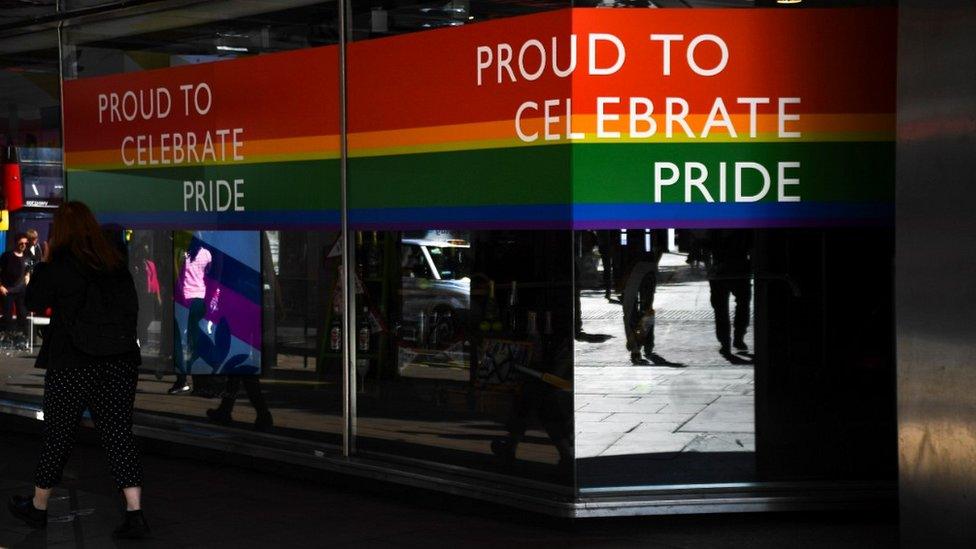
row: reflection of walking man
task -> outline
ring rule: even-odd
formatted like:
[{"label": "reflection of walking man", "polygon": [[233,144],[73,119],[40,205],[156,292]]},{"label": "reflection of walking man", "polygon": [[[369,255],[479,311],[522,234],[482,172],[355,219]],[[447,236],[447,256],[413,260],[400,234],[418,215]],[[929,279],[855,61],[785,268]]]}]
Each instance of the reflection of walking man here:
[{"label": "reflection of walking man", "polygon": [[627,245],[630,268],[622,298],[627,348],[630,352],[632,364],[647,364],[641,357],[642,349],[646,358],[651,358],[654,346],[654,314],[653,304],[657,283],[658,265],[666,247],[667,230],[651,230],[648,234],[643,231],[629,231]]},{"label": "reflection of walking man", "polygon": [[[731,347],[743,352],[748,349],[744,339],[750,320],[751,282],[751,232],[747,230],[734,230],[725,229],[709,231],[708,244],[713,259],[709,269],[710,300],[715,314],[716,335],[720,345],[720,353],[726,356],[731,354]],[[731,326],[729,316],[729,296],[735,297],[735,309],[734,320]]]}]

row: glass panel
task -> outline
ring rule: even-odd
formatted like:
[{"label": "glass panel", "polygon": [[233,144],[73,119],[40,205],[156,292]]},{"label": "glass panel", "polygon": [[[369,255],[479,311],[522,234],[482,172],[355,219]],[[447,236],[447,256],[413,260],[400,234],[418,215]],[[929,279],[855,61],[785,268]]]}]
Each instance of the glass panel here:
[{"label": "glass panel", "polygon": [[569,482],[572,461],[571,332],[571,241],[569,231],[433,230],[357,231],[356,266],[361,286],[357,301],[357,451],[454,464],[562,484]]},{"label": "glass panel", "polygon": [[[61,168],[62,149],[57,34],[52,31],[37,34],[0,39],[0,172],[3,183],[4,209],[11,210],[8,230],[0,232],[0,249],[11,250],[15,245],[14,237],[20,233],[29,233],[32,238],[23,259],[28,270],[47,238],[52,214],[48,206],[57,204],[63,191]],[[40,342],[36,328],[46,321],[41,313],[36,320],[29,319],[27,310],[17,310],[15,295],[23,295],[22,289],[3,299],[10,304],[2,323],[0,335],[0,399],[30,400],[38,403],[43,382],[42,372],[33,368],[36,347],[32,347],[30,338]],[[1,282],[8,288],[22,288],[24,279],[20,274],[5,274]],[[0,25],[7,13],[0,15]]]},{"label": "glass panel", "polygon": [[[564,487],[573,483],[572,376],[573,248],[567,208],[552,205],[568,204],[571,157],[567,146],[520,148],[499,142],[484,148],[473,144],[511,119],[521,98],[476,88],[471,71],[477,41],[506,35],[495,19],[567,7],[569,2],[516,3],[499,1],[462,0],[446,2],[387,2],[378,7],[352,2],[353,42],[348,55],[350,152],[349,168],[350,218],[356,228],[354,253],[361,286],[356,305],[356,452],[382,458],[451,465]],[[569,31],[568,11],[546,21],[556,33]],[[568,81],[550,81],[554,97],[565,97]]]},{"label": "glass panel", "polygon": [[[834,136],[818,145],[796,142],[787,154],[803,157],[803,185],[843,194],[874,187],[870,195],[854,200],[840,196],[802,197],[805,208],[822,201],[839,210],[846,200],[866,209],[833,219],[828,214],[799,215],[779,214],[775,222],[763,218],[784,205],[768,199],[768,208],[727,221],[722,207],[740,207],[722,191],[698,200],[691,189],[671,201],[658,195],[645,211],[646,229],[625,212],[647,206],[651,177],[644,169],[657,159],[685,164],[685,189],[689,189],[688,165],[702,166],[700,184],[717,185],[712,161],[736,157],[767,158],[762,143],[744,143],[741,153],[718,143],[682,144],[633,138],[634,158],[627,158],[625,145],[586,144],[574,149],[574,185],[584,191],[576,194],[578,212],[594,211],[631,228],[624,230],[607,223],[583,222],[600,230],[576,231],[578,331],[575,355],[577,475],[580,489],[799,480],[893,480],[895,475],[894,358],[892,295],[892,229],[884,228],[786,229],[754,226],[847,226],[874,205],[889,212],[893,185],[893,125],[890,133],[866,143],[844,143],[861,139]],[[864,35],[872,38],[851,57],[870,64],[855,72],[880,71],[876,80],[847,82],[835,70],[819,85],[854,89],[873,100],[846,108],[830,105],[824,112],[894,113],[892,45],[882,42],[893,27],[881,26]],[[833,1],[782,4],[773,0],[574,0],[575,7],[662,8],[715,7],[837,7]],[[698,81],[686,88],[674,78],[665,93],[676,96],[733,97],[738,81]],[[755,90],[776,88],[778,80],[758,71],[736,73]],[[817,67],[798,49],[784,66],[811,68],[801,76],[808,80]],[[689,227],[662,227],[661,219],[680,219],[679,211],[703,218]],[[812,93],[799,81],[788,86],[812,114],[820,111],[808,106]],[[732,18],[708,32],[731,35],[742,26]],[[635,90],[662,104],[661,90],[649,82]],[[892,0],[864,0],[842,6],[893,6]],[[738,63],[756,62],[764,53],[734,57]],[[605,84],[603,94],[623,95],[623,89]],[[839,169],[837,174],[816,174],[826,166]],[[634,177],[628,162],[640,167],[641,178]],[[840,117],[856,126],[857,114]],[[879,226],[872,213],[862,221]],[[824,46],[836,47],[844,41],[823,41]],[[860,171],[866,161],[874,168]]]},{"label": "glass panel", "polygon": [[575,354],[578,475],[581,488],[809,479],[890,479],[894,473],[894,392],[891,290],[893,238],[890,230],[660,230],[579,232],[581,327]]},{"label": "glass panel", "polygon": [[755,480],[754,372],[753,287],[753,231],[748,229],[716,230],[631,229],[578,232],[581,325],[576,348],[577,451],[581,487],[729,482]]},{"label": "glass panel", "polygon": [[[68,31],[64,62],[69,86],[85,86],[91,77],[111,76],[119,94],[152,78],[167,85],[175,116],[138,132],[157,138],[155,144],[127,149],[136,165],[123,166],[115,147],[116,166],[87,166],[84,150],[74,158],[83,165],[69,180],[70,195],[94,201],[99,217],[128,225],[130,261],[140,295],[140,332],[145,360],[136,409],[152,413],[157,422],[169,417],[201,422],[255,442],[269,442],[240,428],[338,446],[342,430],[339,361],[326,356],[329,311],[337,281],[329,266],[338,240],[338,86],[335,3],[305,2],[220,2],[76,26]],[[207,85],[213,112],[197,94],[199,86],[184,97],[168,75],[189,71]],[[178,148],[174,136],[213,135],[217,156],[208,160],[205,140]],[[239,128],[243,142],[221,158],[222,128]],[[239,86],[234,70],[264,75]],[[105,115],[123,124],[125,105],[115,114],[106,98]],[[197,119],[180,111],[186,96],[201,115]],[[196,160],[177,163],[177,151],[196,151]],[[124,185],[141,189],[139,193],[127,192],[123,202],[116,193]],[[156,99],[161,113],[167,101]],[[186,199],[187,182],[193,194]]]}]

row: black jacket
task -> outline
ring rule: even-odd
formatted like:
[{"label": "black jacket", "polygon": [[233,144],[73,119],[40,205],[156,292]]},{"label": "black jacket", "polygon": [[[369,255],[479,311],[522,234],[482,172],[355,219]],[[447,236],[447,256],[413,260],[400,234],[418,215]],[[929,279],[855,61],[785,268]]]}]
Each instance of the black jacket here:
[{"label": "black jacket", "polygon": [[141,364],[139,351],[116,357],[94,357],[78,351],[72,343],[67,328],[73,321],[85,299],[86,283],[83,273],[92,276],[111,277],[124,286],[123,294],[137,306],[137,296],[132,276],[125,267],[110,273],[96,273],[83,265],[69,254],[35,265],[25,297],[27,309],[41,314],[47,307],[52,309],[51,325],[45,330],[42,346],[35,365],[39,368],[55,369],[75,366],[96,361],[125,360]]}]

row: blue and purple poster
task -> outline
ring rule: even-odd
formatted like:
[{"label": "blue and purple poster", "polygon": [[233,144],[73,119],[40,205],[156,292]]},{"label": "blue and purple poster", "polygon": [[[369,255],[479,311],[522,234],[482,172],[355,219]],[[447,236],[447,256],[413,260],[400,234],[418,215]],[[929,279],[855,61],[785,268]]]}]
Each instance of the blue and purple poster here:
[{"label": "blue and purple poster", "polygon": [[176,280],[174,303],[176,334],[174,341],[177,368],[184,374],[252,375],[259,374],[261,369],[261,304],[260,233],[256,231],[198,231],[175,233],[174,252]]}]

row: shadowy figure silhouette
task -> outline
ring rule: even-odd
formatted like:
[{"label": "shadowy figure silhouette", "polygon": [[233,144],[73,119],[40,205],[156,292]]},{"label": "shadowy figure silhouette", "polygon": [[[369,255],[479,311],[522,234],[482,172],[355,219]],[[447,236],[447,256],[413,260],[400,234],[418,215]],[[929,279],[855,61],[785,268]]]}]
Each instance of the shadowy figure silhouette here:
[{"label": "shadowy figure silhouette", "polygon": [[[716,336],[720,344],[720,353],[731,362],[732,347],[739,351],[746,351],[748,347],[744,339],[750,321],[751,281],[751,260],[752,232],[747,230],[711,229],[706,240],[712,260],[708,271],[710,290],[710,302],[714,311]],[[730,323],[729,296],[735,297],[735,308],[734,321]]]},{"label": "shadowy figure silhouette", "polygon": [[655,229],[647,233],[643,231],[633,231],[627,242],[628,257],[632,262],[624,289],[622,300],[627,349],[630,353],[631,363],[637,365],[648,363],[641,358],[641,350],[647,358],[653,353],[654,343],[654,311],[653,306],[656,289],[659,262],[666,247],[667,231]]},{"label": "shadowy figure silhouette", "polygon": [[206,413],[209,419],[217,424],[228,425],[232,423],[232,412],[235,405],[240,387],[243,383],[245,391],[250,402],[257,414],[254,425],[255,430],[265,432],[270,430],[273,424],[273,419],[260,387],[260,377],[249,375],[245,376],[234,375],[228,376],[220,405],[215,409],[208,409]]}]

